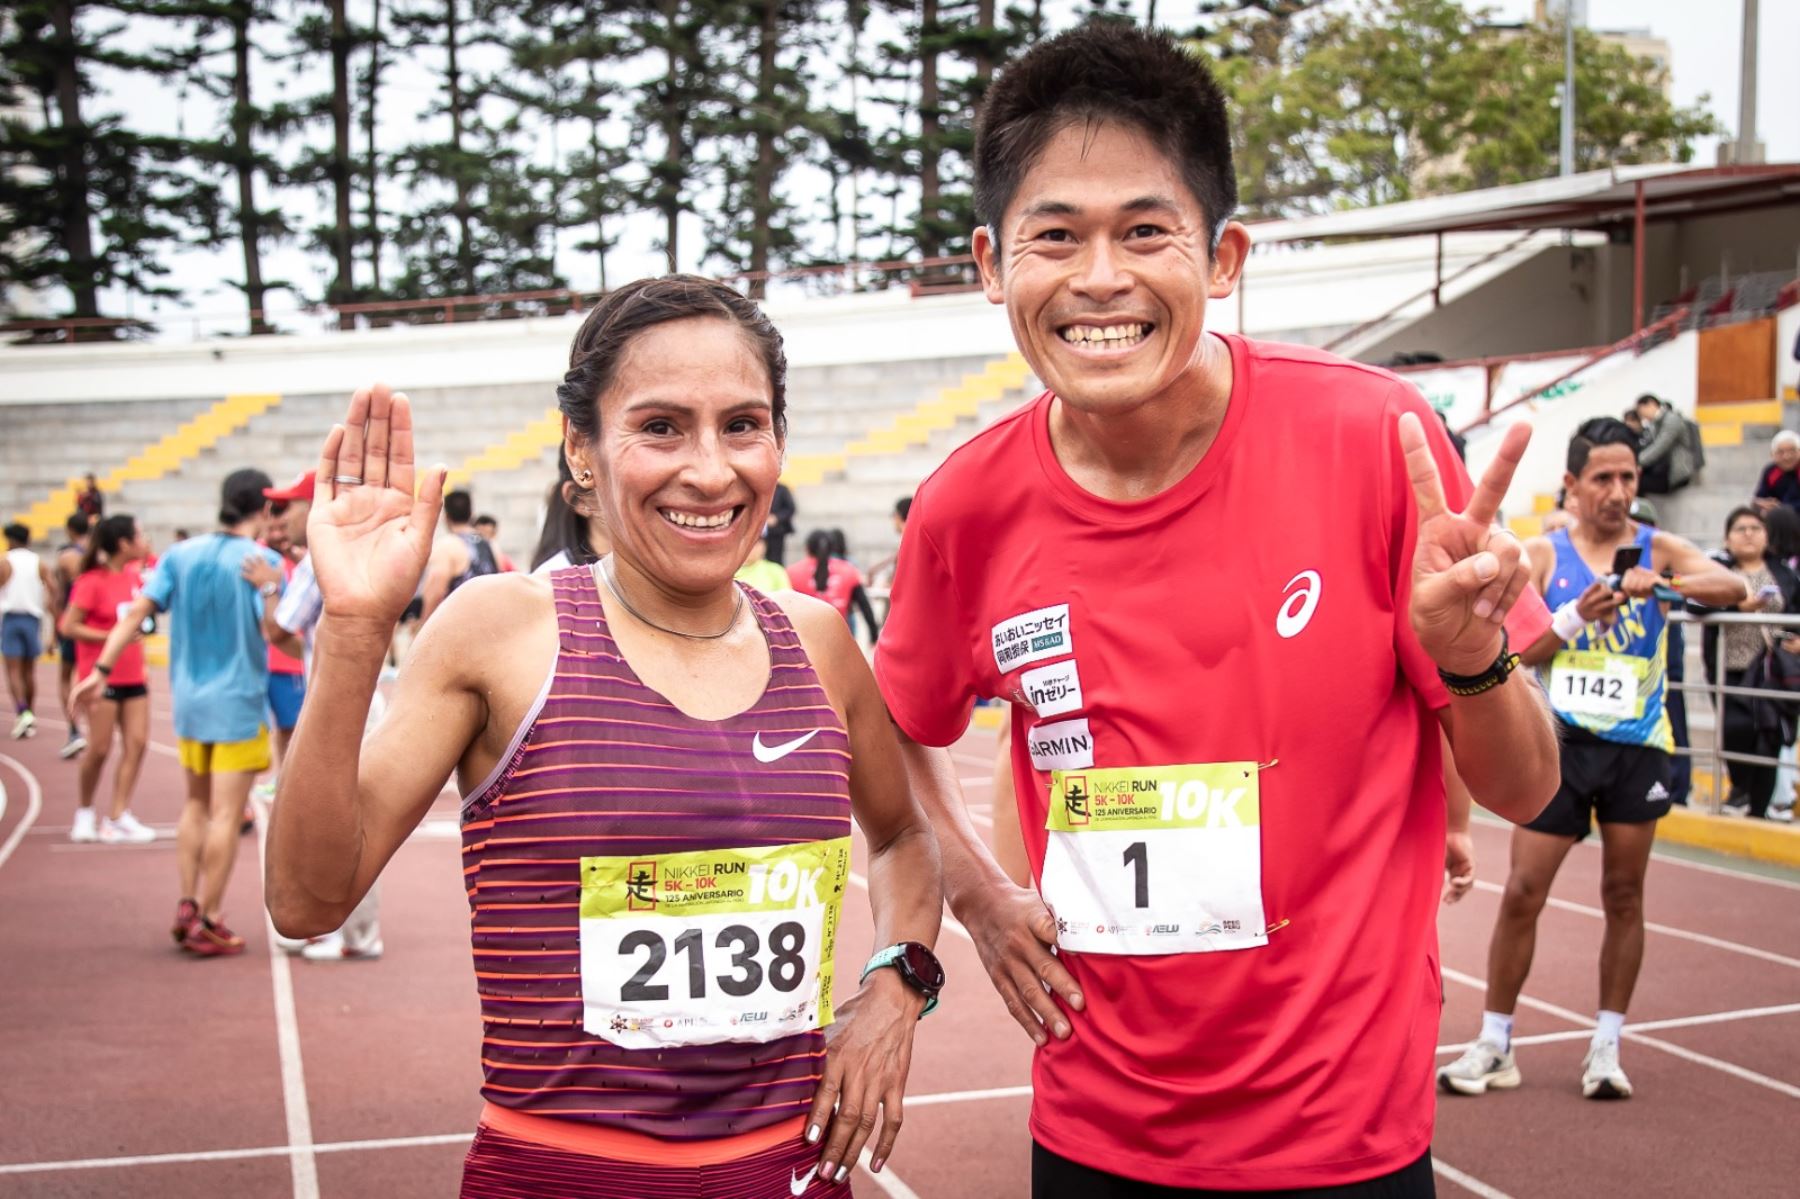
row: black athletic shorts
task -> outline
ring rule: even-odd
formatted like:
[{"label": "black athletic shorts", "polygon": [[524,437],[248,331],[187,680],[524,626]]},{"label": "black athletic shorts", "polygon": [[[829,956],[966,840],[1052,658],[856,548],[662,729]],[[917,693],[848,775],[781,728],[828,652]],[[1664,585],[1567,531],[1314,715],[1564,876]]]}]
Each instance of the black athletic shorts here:
[{"label": "black athletic shorts", "polygon": [[417,621],[422,617],[423,607],[423,596],[415,596],[410,602],[400,617],[400,623],[405,623]]},{"label": "black athletic shorts", "polygon": [[102,698],[108,701],[120,703],[146,696],[148,693],[146,684],[133,684],[117,685],[109,684],[103,689]]},{"label": "black athletic shorts", "polygon": [[59,636],[58,640],[59,654],[61,663],[72,667],[76,661],[76,646],[73,639]]},{"label": "black athletic shorts", "polygon": [[[1225,1199],[1232,1196],[1242,1198],[1246,1193],[1181,1188],[1148,1183],[1105,1173],[1058,1156],[1034,1141],[1032,1152],[1032,1199]],[[1409,1166],[1385,1175],[1355,1183],[1317,1188],[1253,1192],[1262,1199],[1434,1199],[1436,1191],[1429,1151]]]},{"label": "black athletic shorts", "polygon": [[1584,731],[1563,726],[1564,739],[1560,750],[1561,784],[1544,812],[1524,827],[1540,832],[1582,839],[1590,832],[1592,819],[1602,823],[1640,823],[1658,820],[1669,811],[1672,755],[1652,747],[1607,742]]}]

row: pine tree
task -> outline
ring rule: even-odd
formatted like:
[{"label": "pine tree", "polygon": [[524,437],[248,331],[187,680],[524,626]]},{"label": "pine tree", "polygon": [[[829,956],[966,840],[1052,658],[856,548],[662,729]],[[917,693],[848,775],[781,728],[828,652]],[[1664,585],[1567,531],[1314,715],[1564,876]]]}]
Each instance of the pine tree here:
[{"label": "pine tree", "polygon": [[179,138],[147,135],[131,128],[123,116],[94,103],[96,67],[169,78],[183,70],[180,58],[168,49],[126,50],[107,31],[94,33],[95,21],[139,14],[143,6],[131,3],[70,0],[16,0],[0,20],[0,110],[8,114],[0,119],[0,282],[29,289],[62,288],[68,291],[73,317],[100,318],[100,291],[113,286],[143,296],[172,297],[178,293],[157,281],[168,273],[161,256],[172,246],[217,240],[223,215],[217,188],[182,169],[187,148]]},{"label": "pine tree", "polygon": [[331,219],[316,226],[310,233],[313,246],[330,254],[334,274],[324,299],[330,304],[348,303],[359,294],[355,285],[355,254],[357,231],[352,211],[356,172],[353,166],[351,58],[359,37],[349,21],[347,0],[314,0],[315,6],[304,12],[293,31],[304,56],[329,58],[330,89],[301,103],[295,116],[306,125],[329,120],[332,136],[328,147],[308,146],[293,162],[288,175],[294,181],[322,188],[331,204]]},{"label": "pine tree", "polygon": [[[642,206],[662,216],[664,229],[660,244],[669,272],[680,270],[679,226],[681,214],[696,212],[696,198],[701,185],[701,142],[719,107],[720,95],[716,83],[718,67],[707,32],[722,9],[720,0],[628,0],[622,6],[632,51],[644,54],[652,64],[653,76],[639,86],[640,99],[632,114],[633,142],[646,152],[647,195]],[[654,145],[654,158],[647,152]]]}]

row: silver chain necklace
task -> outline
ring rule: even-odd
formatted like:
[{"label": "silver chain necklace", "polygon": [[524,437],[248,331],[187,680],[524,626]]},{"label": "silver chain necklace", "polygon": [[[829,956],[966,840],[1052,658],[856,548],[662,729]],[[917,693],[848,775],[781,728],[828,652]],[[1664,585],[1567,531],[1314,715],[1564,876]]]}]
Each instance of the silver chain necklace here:
[{"label": "silver chain necklace", "polygon": [[743,610],[745,599],[743,589],[734,586],[736,598],[733,612],[725,627],[715,633],[693,633],[675,629],[656,623],[637,610],[623,594],[617,583],[613,565],[613,558],[611,554],[597,563],[598,573],[610,592],[634,618],[656,630],[686,639],[702,641],[719,639],[731,632]]}]

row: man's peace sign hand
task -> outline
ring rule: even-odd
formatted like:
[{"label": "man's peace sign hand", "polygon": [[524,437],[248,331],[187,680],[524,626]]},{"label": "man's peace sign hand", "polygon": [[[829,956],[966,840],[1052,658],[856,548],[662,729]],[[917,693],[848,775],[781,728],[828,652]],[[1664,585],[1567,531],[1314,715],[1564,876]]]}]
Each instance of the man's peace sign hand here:
[{"label": "man's peace sign hand", "polygon": [[1493,664],[1500,652],[1502,622],[1529,580],[1529,569],[1519,540],[1493,523],[1530,438],[1530,427],[1517,423],[1506,430],[1500,449],[1475,489],[1464,513],[1451,512],[1446,503],[1438,470],[1418,415],[1406,412],[1399,417],[1398,434],[1418,511],[1418,532],[1413,567],[1410,622],[1426,653],[1444,672],[1465,675],[1480,674]]}]

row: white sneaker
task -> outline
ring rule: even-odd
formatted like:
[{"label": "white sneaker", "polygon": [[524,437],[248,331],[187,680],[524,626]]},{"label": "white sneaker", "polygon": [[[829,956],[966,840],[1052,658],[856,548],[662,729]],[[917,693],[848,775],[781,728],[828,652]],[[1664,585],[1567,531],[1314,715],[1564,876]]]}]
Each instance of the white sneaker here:
[{"label": "white sneaker", "polygon": [[36,723],[36,718],[32,711],[28,709],[19,713],[11,730],[11,736],[15,739],[21,739],[31,734]]},{"label": "white sneaker", "polygon": [[131,812],[127,811],[116,821],[109,818],[103,821],[99,833],[99,841],[109,844],[144,844],[156,840],[156,832],[139,822]]},{"label": "white sneaker", "polygon": [[282,951],[291,955],[299,954],[309,943],[308,939],[287,937],[277,932],[272,932],[272,939],[274,946]]},{"label": "white sneaker", "polygon": [[76,731],[64,744],[59,751],[59,757],[65,760],[75,757],[87,748],[88,742],[85,737]]},{"label": "white sneaker", "polygon": [[98,837],[95,812],[93,808],[78,808],[68,837],[72,842],[83,843],[96,841]]},{"label": "white sneaker", "polygon": [[1438,1069],[1437,1076],[1440,1087],[1447,1092],[1468,1095],[1480,1095],[1491,1089],[1513,1089],[1521,1085],[1522,1077],[1510,1050],[1503,1051],[1493,1043],[1478,1039],[1468,1046],[1460,1058]]},{"label": "white sneaker", "polygon": [[335,932],[309,942],[302,950],[300,955],[309,961],[332,962],[379,959],[385,948],[379,938],[363,947],[352,947],[340,933]]},{"label": "white sneaker", "polygon": [[1632,1086],[1619,1064],[1619,1046],[1616,1041],[1592,1045],[1583,1062],[1582,1093],[1586,1099],[1624,1099],[1632,1096]]}]

